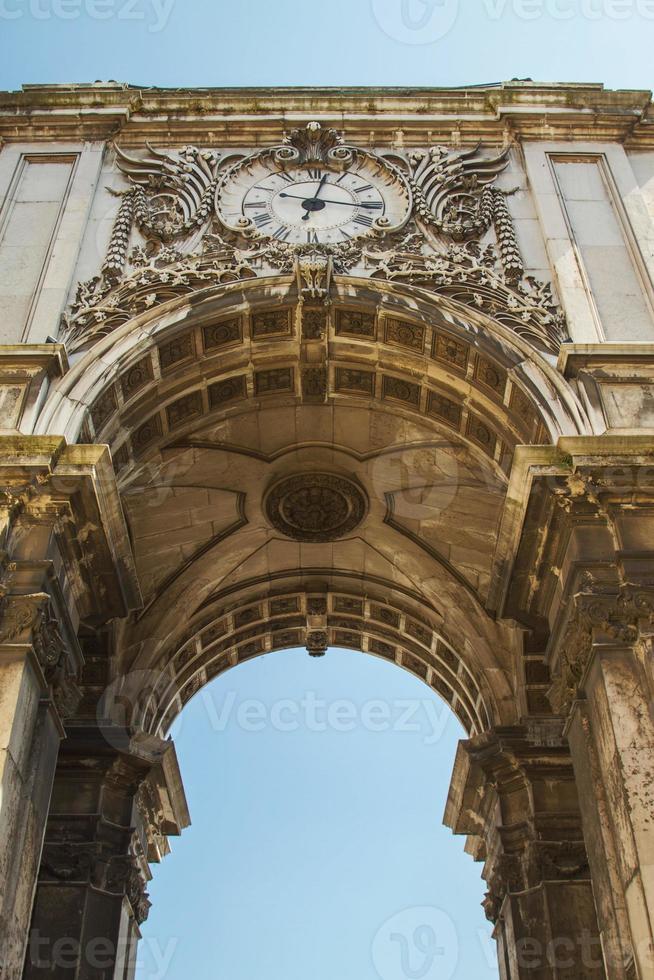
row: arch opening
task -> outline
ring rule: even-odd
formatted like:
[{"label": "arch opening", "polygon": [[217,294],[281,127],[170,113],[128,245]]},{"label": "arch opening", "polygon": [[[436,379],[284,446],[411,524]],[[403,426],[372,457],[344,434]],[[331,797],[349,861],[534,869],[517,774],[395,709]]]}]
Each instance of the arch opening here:
[{"label": "arch opening", "polygon": [[[390,930],[397,932],[398,912],[414,910],[405,934],[413,957],[419,955],[412,938],[415,928],[436,923],[448,957],[438,959],[439,971],[456,966],[451,975],[496,978],[493,942],[480,905],[484,886],[475,866],[446,829],[439,826],[457,741],[464,733],[451,711],[414,677],[351,651],[332,649],[316,666],[300,648],[248,663],[208,684],[184,709],[172,727],[193,821],[148,885],[154,907],[142,929],[139,959],[143,970],[165,956],[173,926],[177,944],[169,966],[173,980],[185,970],[199,977],[214,975],[207,969],[208,939],[211,935],[211,970],[218,965],[237,978],[252,974],[253,958],[264,957],[268,976],[290,970],[301,973],[313,962],[315,975],[376,976],[377,956],[397,950],[397,941],[388,947]],[[247,953],[241,948],[243,922],[262,922],[251,935]],[[378,723],[380,702],[386,722]]]}]

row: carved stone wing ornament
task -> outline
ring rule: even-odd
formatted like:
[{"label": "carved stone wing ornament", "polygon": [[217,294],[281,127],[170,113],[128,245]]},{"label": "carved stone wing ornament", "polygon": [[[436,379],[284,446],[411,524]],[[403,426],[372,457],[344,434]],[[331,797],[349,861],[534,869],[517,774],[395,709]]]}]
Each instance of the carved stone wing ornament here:
[{"label": "carved stone wing ornament", "polygon": [[[345,142],[340,133],[314,122],[290,132],[280,143],[248,152],[220,153],[187,146],[174,155],[148,145],[145,156],[132,156],[116,147],[116,163],[131,185],[122,194],[101,274],[82,284],[64,325],[71,350],[85,347],[132,317],[183,293],[259,275],[296,273],[301,298],[324,299],[332,275],[357,274],[409,283],[450,297],[498,320],[542,350],[555,355],[567,335],[564,318],[552,297],[549,285],[526,276],[507,201],[508,192],[494,185],[508,163],[509,148],[496,155],[482,156],[479,144],[466,150],[435,146],[426,149],[377,153]],[[312,238],[301,218],[295,225],[307,239],[289,238],[289,228],[276,228],[254,188],[266,181],[265,194],[293,200],[297,213],[318,211],[297,190],[314,183],[304,196],[312,195],[324,170],[339,174],[330,183],[372,188],[379,198],[349,205],[355,227],[331,239]],[[145,241],[127,255],[134,225],[145,236]],[[497,243],[480,240],[493,227]],[[320,203],[342,208],[346,199]]]},{"label": "carved stone wing ornament", "polygon": [[413,191],[416,216],[457,241],[481,234],[487,230],[492,220],[492,193],[490,187],[508,163],[508,148],[496,157],[486,158],[479,153],[480,143],[471,149],[462,151],[451,150],[442,146],[436,146],[424,151],[413,152],[409,156],[410,171],[408,179]]},{"label": "carved stone wing ornament", "polygon": [[201,151],[191,146],[184,147],[179,154],[178,159],[146,143],[150,156],[142,158],[131,157],[115,146],[117,165],[133,186],[136,224],[143,232],[168,241],[189,233],[206,221],[211,214],[213,193],[216,187],[220,156],[212,150]]}]

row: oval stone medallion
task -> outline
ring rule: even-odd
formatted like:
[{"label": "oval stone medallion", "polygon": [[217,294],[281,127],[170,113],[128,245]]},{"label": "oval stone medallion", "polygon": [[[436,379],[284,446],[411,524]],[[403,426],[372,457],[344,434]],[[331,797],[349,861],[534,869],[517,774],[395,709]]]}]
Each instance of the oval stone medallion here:
[{"label": "oval stone medallion", "polygon": [[285,478],[275,484],[266,495],[264,503],[265,513],[273,526],[287,536],[296,540],[310,542],[322,542],[334,540],[347,534],[358,525],[366,513],[367,501],[364,491],[354,482],[344,477],[325,473],[304,473]]}]

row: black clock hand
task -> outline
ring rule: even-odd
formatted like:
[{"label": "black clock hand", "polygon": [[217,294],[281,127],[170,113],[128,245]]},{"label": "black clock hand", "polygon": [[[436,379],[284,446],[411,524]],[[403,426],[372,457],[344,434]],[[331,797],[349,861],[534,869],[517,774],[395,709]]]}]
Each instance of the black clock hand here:
[{"label": "black clock hand", "polygon": [[[381,205],[377,202],[355,202],[339,201],[331,199],[319,198],[323,203],[338,204],[355,208],[358,207],[378,209]],[[285,198],[291,198],[304,201],[309,199],[301,195],[295,195],[284,192],[281,192],[279,196]]]},{"label": "black clock hand", "polygon": [[305,200],[302,206],[305,210],[306,214],[302,216],[302,220],[307,221],[310,217],[311,213],[314,209],[312,205],[317,202],[321,190],[328,177],[328,174],[324,174],[313,197]]}]

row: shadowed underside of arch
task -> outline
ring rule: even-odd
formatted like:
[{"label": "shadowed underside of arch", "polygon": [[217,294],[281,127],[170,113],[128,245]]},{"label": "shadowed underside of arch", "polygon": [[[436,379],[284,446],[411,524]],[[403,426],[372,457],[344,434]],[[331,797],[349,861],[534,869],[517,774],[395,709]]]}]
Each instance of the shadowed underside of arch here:
[{"label": "shadowed underside of arch", "polygon": [[233,284],[174,300],[123,325],[82,356],[47,402],[40,424],[83,442],[107,442],[111,446],[143,596],[143,607],[121,626],[119,657],[121,672],[149,679],[139,697],[140,720],[151,730],[164,730],[184,703],[217,672],[271,650],[301,644],[318,653],[331,644],[359,649],[400,663],[441,693],[471,733],[516,716],[513,675],[518,636],[489,613],[498,532],[515,445],[545,442],[580,429],[583,412],[548,360],[503,326],[417,288],[340,277],[327,304],[303,300],[291,278]]}]

